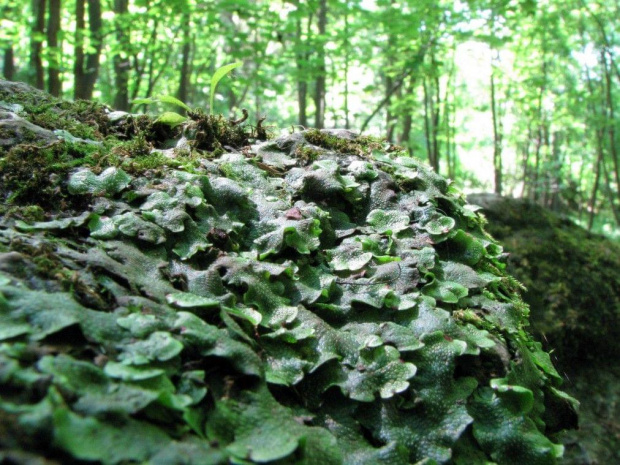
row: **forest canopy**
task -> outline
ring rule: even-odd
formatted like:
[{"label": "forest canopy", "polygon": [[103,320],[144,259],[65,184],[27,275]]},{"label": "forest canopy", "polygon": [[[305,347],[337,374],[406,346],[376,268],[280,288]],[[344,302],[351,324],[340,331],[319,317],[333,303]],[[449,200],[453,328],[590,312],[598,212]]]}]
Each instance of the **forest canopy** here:
[{"label": "forest canopy", "polygon": [[342,127],[380,135],[400,145],[467,190],[491,190],[501,194],[525,197],[569,215],[590,229],[614,235],[620,220],[620,188],[616,110],[620,73],[617,61],[619,3],[608,0],[465,0],[461,1],[331,0],[252,1],[236,0],[33,0],[29,2],[0,0],[0,43],[2,74],[6,79],[23,81],[63,98],[96,99],[117,110],[160,112],[168,108],[133,103],[136,99],[172,95],[194,108],[209,107],[211,77],[224,64],[242,62],[229,78],[221,80],[211,111],[238,118],[245,108],[254,122],[265,116],[275,131],[296,127]]}]

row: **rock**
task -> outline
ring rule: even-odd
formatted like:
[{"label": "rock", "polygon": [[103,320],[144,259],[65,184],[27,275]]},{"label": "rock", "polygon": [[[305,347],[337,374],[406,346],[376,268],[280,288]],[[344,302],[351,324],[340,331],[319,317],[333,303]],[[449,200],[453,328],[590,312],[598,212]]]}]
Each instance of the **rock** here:
[{"label": "rock", "polygon": [[569,220],[527,200],[501,197],[494,194],[475,194],[468,197],[471,202],[483,207],[483,212],[489,221],[488,228],[492,235],[502,242],[509,254],[508,271],[522,282],[528,290],[524,295],[524,299],[530,306],[532,328],[548,349],[552,349],[565,366],[583,360],[620,356],[620,246],[609,239],[589,233]]},{"label": "rock", "polygon": [[57,140],[57,136],[51,131],[42,128],[33,124],[14,113],[0,110],[0,148],[7,150],[16,145],[23,143],[34,143],[42,145],[46,145]]},{"label": "rock", "polygon": [[[250,128],[197,112],[180,128],[171,128],[141,116],[139,133],[111,131],[103,111],[96,137],[107,138],[101,148],[82,143],[74,156],[75,145],[60,140],[55,156],[53,193],[59,202],[31,195],[8,194],[13,210],[0,218],[0,253],[7,254],[0,270],[0,434],[0,449],[27,450],[47,459],[109,463],[168,463],[179,456],[187,464],[246,463],[484,463],[556,463],[562,453],[553,434],[576,425],[575,400],[560,391],[561,378],[540,345],[526,332],[527,311],[514,280],[502,271],[502,248],[483,231],[483,220],[451,185],[421,162],[380,140],[348,132],[308,130],[270,141],[256,141]],[[0,163],[18,191],[30,175],[13,149]],[[185,135],[190,150],[178,150],[173,160],[150,148]],[[82,112],[74,130],[87,134],[92,120]],[[44,159],[35,147],[28,155]]]}]

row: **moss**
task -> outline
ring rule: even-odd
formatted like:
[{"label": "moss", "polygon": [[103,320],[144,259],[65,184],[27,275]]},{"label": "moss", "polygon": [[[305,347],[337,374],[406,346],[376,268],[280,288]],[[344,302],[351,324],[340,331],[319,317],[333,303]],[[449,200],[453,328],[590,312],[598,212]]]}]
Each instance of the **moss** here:
[{"label": "moss", "polygon": [[10,149],[7,155],[0,158],[0,178],[2,182],[0,189],[0,197],[2,201],[10,204],[39,206],[47,210],[57,211],[62,208],[67,200],[67,195],[64,189],[64,182],[68,173],[75,167],[94,164],[99,150],[97,146],[59,141],[47,146],[41,147],[25,144],[18,145]]},{"label": "moss", "polygon": [[383,139],[370,136],[358,136],[353,139],[339,137],[328,132],[315,129],[309,129],[303,133],[307,141],[314,145],[330,150],[345,154],[354,154],[362,156],[369,156],[373,150],[379,150],[389,152],[403,150],[402,148],[389,144]]},{"label": "moss", "polygon": [[295,150],[295,156],[304,163],[315,161],[321,155],[320,151],[310,146],[306,145],[299,145]]},{"label": "moss", "polygon": [[64,130],[69,132],[75,137],[94,140],[100,140],[110,134],[107,115],[108,111],[107,107],[96,102],[86,101],[69,102],[52,98],[41,99],[38,94],[25,95],[19,94],[0,95],[0,100],[9,103],[20,103],[23,107],[22,115],[30,122],[47,130]]},{"label": "moss", "polygon": [[209,115],[198,109],[187,113],[191,120],[186,129],[189,137],[195,149],[212,152],[216,155],[223,153],[225,147],[232,147],[238,149],[248,145],[252,133],[247,131],[246,126],[239,124],[235,124],[221,115]]},{"label": "moss", "polygon": [[2,213],[8,218],[13,218],[20,219],[24,221],[29,222],[43,221],[45,218],[45,211],[38,205],[27,205],[22,207],[18,206],[7,207],[5,212]]}]

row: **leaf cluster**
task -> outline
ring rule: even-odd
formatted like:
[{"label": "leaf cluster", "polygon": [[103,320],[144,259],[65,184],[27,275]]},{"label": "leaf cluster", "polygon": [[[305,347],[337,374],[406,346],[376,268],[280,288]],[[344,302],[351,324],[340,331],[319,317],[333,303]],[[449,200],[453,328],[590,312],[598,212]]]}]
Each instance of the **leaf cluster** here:
[{"label": "leaf cluster", "polygon": [[[202,161],[193,173],[172,169],[131,174],[116,166],[97,173],[85,166],[70,174],[63,189],[85,200],[85,208],[31,223],[6,218],[0,225],[0,320],[0,415],[9,428],[0,438],[3,449],[28,451],[35,456],[110,463],[392,463],[556,463],[562,452],[549,436],[574,422],[574,400],[558,390],[561,379],[540,346],[526,333],[527,312],[514,281],[503,273],[502,248],[483,231],[484,220],[451,184],[421,163],[396,150],[389,153],[363,141],[351,152],[344,143],[320,147],[314,160],[297,156],[299,146],[311,145],[303,132],[253,146],[249,153],[226,153]],[[47,250],[47,262],[34,260],[41,250]]]}]

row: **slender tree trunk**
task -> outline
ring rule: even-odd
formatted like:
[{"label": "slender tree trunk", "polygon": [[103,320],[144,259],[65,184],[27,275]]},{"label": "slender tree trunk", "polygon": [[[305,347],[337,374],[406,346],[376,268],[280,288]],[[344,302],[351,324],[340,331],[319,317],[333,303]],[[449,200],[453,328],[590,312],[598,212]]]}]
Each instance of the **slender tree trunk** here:
[{"label": "slender tree trunk", "polygon": [[349,70],[350,52],[349,29],[349,9],[348,0],[345,3],[344,28],[345,26],[344,45],[345,52],[344,61],[344,102],[345,124],[345,129],[350,129],[349,110]]},{"label": "slender tree trunk", "polygon": [[530,193],[529,197],[536,202],[538,200],[540,192],[539,191],[539,172],[541,157],[541,152],[543,144],[543,131],[542,122],[540,122],[537,131],[537,135],[535,151],[534,156],[534,164],[531,182],[530,183]]},{"label": "slender tree trunk", "polygon": [[494,190],[495,194],[502,195],[503,188],[502,183],[502,141],[503,135],[501,119],[497,102],[495,78],[495,66],[492,59],[491,67],[490,82],[491,104],[492,119],[494,140],[493,151],[494,179]]},{"label": "slender tree trunk", "polygon": [[605,159],[602,162],[602,168],[605,179],[605,190],[609,201],[610,207],[615,219],[617,226],[620,226],[620,213],[616,205],[616,199],[614,193],[611,188],[611,181],[609,173],[606,166]]},{"label": "slender tree trunk", "polygon": [[577,191],[579,200],[578,203],[578,218],[580,223],[583,218],[583,210],[584,210],[583,206],[585,205],[586,201],[583,191],[580,187],[582,186],[583,182],[585,168],[586,164],[582,162],[579,171],[578,179],[577,184]]},{"label": "slender tree trunk", "polygon": [[[432,110],[433,114],[432,127],[432,136],[434,160],[433,167],[438,174],[439,172],[440,155],[439,144],[439,132],[440,124],[441,102],[439,79],[438,73],[437,72],[433,80],[435,95],[434,101],[431,94],[431,102],[433,103]],[[436,64],[433,56],[434,69],[436,70],[437,64]]]},{"label": "slender tree trunk", "polygon": [[99,63],[102,44],[102,16],[100,0],[88,0],[88,11],[90,44],[93,51],[88,53],[84,53],[85,7],[85,0],[76,0],[76,50],[74,74],[75,74],[74,98],[88,100],[92,98],[94,87],[98,77],[100,63]]},{"label": "slender tree trunk", "polygon": [[388,100],[386,112],[386,140],[390,143],[394,141],[394,132],[396,121],[390,107],[391,107],[390,103],[391,97],[393,93],[391,90],[394,84],[392,78],[388,75],[386,75],[385,80],[386,97]]},{"label": "slender tree trunk", "polygon": [[[306,41],[303,40],[303,26],[301,18],[297,19],[296,35],[295,40],[296,55],[297,79],[298,112],[299,114],[299,125],[305,128],[308,126],[307,111],[307,96],[308,92],[307,71],[307,62],[309,55],[307,48],[307,41],[310,35],[312,19],[312,13],[308,18],[308,29]],[[300,8],[300,2],[296,2],[297,7]]]},{"label": "slender tree trunk", "polygon": [[593,224],[595,214],[600,177],[601,164],[603,160],[603,155],[604,153],[602,145],[602,131],[597,130],[597,158],[594,166],[594,170],[595,176],[589,203],[588,231],[591,231]]},{"label": "slender tree trunk", "polygon": [[320,0],[319,4],[318,23],[318,31],[319,35],[317,55],[317,75],[315,85],[314,104],[315,102],[315,128],[320,129],[324,128],[325,111],[326,79],[325,50],[324,51],[327,19],[327,0]]},{"label": "slender tree trunk", "polygon": [[15,72],[14,53],[13,45],[9,45],[4,51],[3,64],[3,75],[6,80],[13,80]]},{"label": "slender tree trunk", "polygon": [[449,70],[443,102],[443,123],[445,138],[445,150],[448,175],[449,179],[455,179],[455,155],[453,151],[453,143],[454,137],[453,132],[454,128],[452,119],[453,117],[453,82],[455,71],[454,55],[453,54],[450,70]]},{"label": "slender tree trunk", "polygon": [[524,198],[528,196],[528,188],[529,168],[530,148],[533,135],[532,130],[532,122],[530,119],[528,122],[527,137],[525,142],[521,144],[522,181],[522,185],[521,198]]},{"label": "slender tree trunk", "polygon": [[81,92],[80,90],[84,85],[84,40],[85,22],[84,18],[85,12],[85,0],[76,0],[76,5],[75,14],[76,18],[75,39],[74,79],[74,98],[78,99]]},{"label": "slender tree trunk", "polygon": [[616,185],[617,195],[620,199],[620,172],[616,140],[615,127],[616,124],[614,102],[612,95],[612,87],[611,75],[604,52],[601,52],[601,62],[605,77],[605,95],[607,111],[607,130],[610,152],[614,169],[614,178]]},{"label": "slender tree trunk", "polygon": [[[159,69],[156,68],[157,62],[157,54],[155,49],[153,49],[148,60],[147,72],[148,80],[148,85],[146,91],[146,96],[148,97],[152,96],[157,83],[168,69],[168,65],[174,53],[174,49],[168,49],[164,57],[163,63],[159,65]],[[157,18],[153,24],[152,34],[151,37],[153,38],[150,43],[154,45],[157,34],[157,30],[159,25],[159,21]],[[176,29],[172,37],[171,42],[175,42],[175,41],[180,29]]]},{"label": "slender tree trunk", "polygon": [[130,64],[128,56],[130,41],[126,24],[128,12],[128,0],[114,0],[115,26],[115,33],[118,46],[118,50],[113,58],[115,90],[114,105],[115,109],[123,111],[128,111],[130,107],[129,102],[129,72]]},{"label": "slender tree trunk", "polygon": [[60,78],[60,63],[61,51],[58,42],[58,33],[60,29],[61,9],[61,0],[49,0],[49,13],[47,29],[47,44],[50,51],[50,59],[48,71],[48,90],[51,95],[58,97],[62,94],[62,86]]},{"label": "slender tree trunk", "polygon": [[425,78],[423,79],[424,101],[424,128],[428,160],[430,165],[434,168],[435,166],[435,160],[433,151],[433,147],[431,139],[431,124],[432,118],[430,106],[429,101],[429,93],[427,79]]},{"label": "slender tree trunk", "polygon": [[[410,105],[406,111],[405,115],[403,119],[403,126],[402,133],[399,135],[398,142],[399,145],[404,145],[408,150],[409,155],[413,155],[413,152],[410,141],[410,135],[412,127],[413,115],[413,109]],[[414,76],[409,76],[408,83],[405,92],[408,95],[414,95],[416,91],[415,87],[416,81]]]},{"label": "slender tree trunk", "polygon": [[189,84],[189,63],[191,48],[190,14],[188,10],[183,16],[183,40],[182,55],[180,75],[178,97],[182,102],[187,102],[188,98]]},{"label": "slender tree trunk", "polygon": [[42,61],[42,38],[45,32],[45,20],[46,0],[32,0],[33,18],[34,16],[32,30],[30,62],[31,78],[31,83],[36,87],[40,89],[44,89],[44,71]]},{"label": "slender tree trunk", "polygon": [[563,159],[562,161],[561,153],[562,135],[557,131],[555,131],[552,136],[551,148],[552,158],[552,168],[549,174],[549,181],[547,207],[554,211],[558,211],[560,207],[559,193],[561,181]]}]

